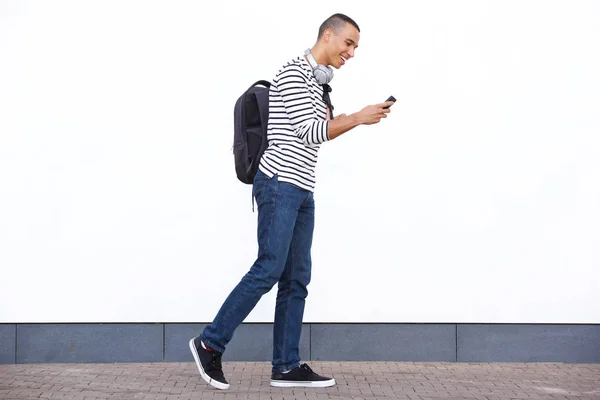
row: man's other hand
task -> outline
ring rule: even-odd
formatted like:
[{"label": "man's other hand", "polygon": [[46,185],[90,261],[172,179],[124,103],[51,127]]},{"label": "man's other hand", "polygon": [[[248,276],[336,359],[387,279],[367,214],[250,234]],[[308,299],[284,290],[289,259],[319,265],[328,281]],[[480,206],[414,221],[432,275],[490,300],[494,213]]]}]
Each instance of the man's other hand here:
[{"label": "man's other hand", "polygon": [[390,101],[367,106],[361,110],[358,114],[362,124],[368,125],[375,124],[381,121],[382,118],[387,118],[387,114],[391,112],[391,108],[384,108],[390,106],[395,103],[393,101]]}]

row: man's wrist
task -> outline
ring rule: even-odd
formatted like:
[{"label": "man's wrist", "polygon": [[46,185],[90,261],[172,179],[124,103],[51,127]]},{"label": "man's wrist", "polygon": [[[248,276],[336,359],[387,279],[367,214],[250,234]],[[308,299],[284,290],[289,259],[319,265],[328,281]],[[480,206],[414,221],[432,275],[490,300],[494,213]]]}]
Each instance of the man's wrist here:
[{"label": "man's wrist", "polygon": [[362,122],[360,118],[360,114],[358,112],[356,113],[350,114],[348,117],[350,118],[353,124],[353,125],[357,126],[362,124]]}]

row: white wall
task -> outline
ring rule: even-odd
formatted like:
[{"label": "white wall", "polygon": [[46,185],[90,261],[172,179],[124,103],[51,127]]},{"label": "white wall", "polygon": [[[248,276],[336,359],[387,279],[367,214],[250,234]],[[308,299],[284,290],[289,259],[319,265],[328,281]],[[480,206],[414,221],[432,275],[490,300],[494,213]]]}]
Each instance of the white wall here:
[{"label": "white wall", "polygon": [[[600,4],[593,1],[330,1],[302,6],[278,1],[216,1],[131,1],[0,1],[0,322],[209,322],[226,296],[254,261],[256,214],[251,211],[251,187],[236,181],[233,162],[233,106],[239,94],[257,79],[270,79],[282,64],[314,43],[318,26],[330,14],[343,11],[357,20],[363,32],[356,57],[335,74],[332,97],[337,112],[351,113],[394,94],[398,100],[389,118],[374,127],[360,127],[322,147],[317,177],[313,278],[305,314],[305,322],[501,322],[600,323],[600,23]],[[246,321],[273,321],[274,290],[262,299]]]}]

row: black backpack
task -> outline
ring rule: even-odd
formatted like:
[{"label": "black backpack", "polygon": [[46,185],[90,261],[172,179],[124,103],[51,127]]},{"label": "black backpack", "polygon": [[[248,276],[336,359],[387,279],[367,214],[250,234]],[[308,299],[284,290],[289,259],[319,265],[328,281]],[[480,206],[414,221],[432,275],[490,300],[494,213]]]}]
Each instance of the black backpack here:
[{"label": "black backpack", "polygon": [[269,89],[271,85],[268,81],[260,80],[250,86],[238,99],[235,104],[234,113],[234,140],[233,149],[236,175],[239,180],[246,184],[252,184],[260,162],[261,157],[267,147],[267,127],[269,112]]}]

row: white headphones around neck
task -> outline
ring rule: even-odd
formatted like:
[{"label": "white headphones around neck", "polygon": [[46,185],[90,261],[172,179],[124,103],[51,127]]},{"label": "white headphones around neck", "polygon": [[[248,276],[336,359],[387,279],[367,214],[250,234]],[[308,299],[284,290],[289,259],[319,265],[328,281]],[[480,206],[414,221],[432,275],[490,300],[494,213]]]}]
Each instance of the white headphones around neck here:
[{"label": "white headphones around neck", "polygon": [[313,73],[318,83],[322,85],[327,84],[332,80],[334,75],[333,70],[331,67],[318,64],[312,55],[309,48],[305,50],[305,54],[313,68]]}]

